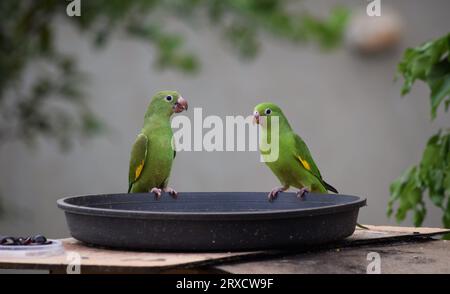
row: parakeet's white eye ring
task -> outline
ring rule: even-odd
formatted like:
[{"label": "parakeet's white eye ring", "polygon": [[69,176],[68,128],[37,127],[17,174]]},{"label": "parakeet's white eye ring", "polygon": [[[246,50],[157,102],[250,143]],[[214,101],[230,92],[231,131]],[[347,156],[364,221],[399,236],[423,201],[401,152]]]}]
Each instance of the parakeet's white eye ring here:
[{"label": "parakeet's white eye ring", "polygon": [[171,102],[173,100],[173,96],[169,95],[165,97],[165,99],[167,102]]},{"label": "parakeet's white eye ring", "polygon": [[263,112],[267,115],[270,115],[272,112],[273,111],[269,108],[268,108]]}]

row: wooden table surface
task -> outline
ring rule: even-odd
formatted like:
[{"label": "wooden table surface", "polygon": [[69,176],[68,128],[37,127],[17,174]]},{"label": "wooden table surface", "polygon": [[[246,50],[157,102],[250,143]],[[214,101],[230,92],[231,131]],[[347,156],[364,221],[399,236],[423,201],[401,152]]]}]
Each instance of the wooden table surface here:
[{"label": "wooden table surface", "polygon": [[353,235],[346,239],[335,243],[311,248],[299,248],[295,250],[279,250],[248,252],[190,253],[152,252],[138,252],[115,250],[87,246],[71,238],[63,239],[64,253],[53,256],[31,256],[20,258],[15,258],[0,256],[0,269],[34,269],[47,270],[52,273],[65,273],[68,266],[73,261],[70,257],[71,252],[76,252],[81,257],[81,273],[204,273],[208,272],[227,273],[365,273],[368,263],[367,256],[368,252],[376,252],[381,256],[381,273],[450,273],[450,241],[439,240],[438,236],[450,231],[436,228],[417,228],[374,226],[368,226],[370,230],[357,229]]}]

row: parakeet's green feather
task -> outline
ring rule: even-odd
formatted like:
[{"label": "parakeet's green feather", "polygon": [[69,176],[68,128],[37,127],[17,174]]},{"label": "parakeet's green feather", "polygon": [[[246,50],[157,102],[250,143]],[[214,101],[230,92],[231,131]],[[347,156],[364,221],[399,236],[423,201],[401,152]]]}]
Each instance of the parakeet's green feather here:
[{"label": "parakeet's green feather", "polygon": [[148,140],[147,136],[141,133],[137,137],[135,142],[132,148],[130,160],[129,171],[129,183],[128,194],[131,190],[132,186],[139,178],[145,165],[145,162],[147,154],[147,150]]},{"label": "parakeet's green feather", "polygon": [[310,171],[316,178],[320,180],[326,189],[335,193],[339,192],[332,186],[323,180],[322,176],[317,166],[314,161],[308,148],[306,144],[302,139],[301,137],[296,134],[295,133],[295,138],[297,155],[302,163],[306,169]]},{"label": "parakeet's green feather", "polygon": [[321,180],[322,178],[320,172],[315,163],[307,146],[303,140],[296,134],[294,134],[295,142],[295,144],[294,155],[299,158],[299,159],[304,167],[308,170],[317,178]]}]

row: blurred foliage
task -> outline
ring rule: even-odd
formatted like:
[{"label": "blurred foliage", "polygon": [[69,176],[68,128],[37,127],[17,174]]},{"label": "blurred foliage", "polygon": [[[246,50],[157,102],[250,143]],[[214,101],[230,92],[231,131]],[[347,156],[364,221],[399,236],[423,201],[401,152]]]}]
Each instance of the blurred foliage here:
[{"label": "blurred foliage", "polygon": [[[427,213],[424,201],[424,193],[428,193],[432,203],[443,210],[443,224],[446,228],[450,228],[450,132],[441,130],[429,139],[419,164],[411,167],[400,177],[392,183],[390,189],[391,194],[387,212],[388,216],[393,215],[394,204],[398,202],[398,206],[395,216],[398,222],[403,221],[410,210],[414,212],[413,218],[415,226],[421,226]],[[402,95],[408,94],[416,79],[427,83],[430,89],[431,118],[434,119],[440,104],[445,103],[445,108],[447,112],[450,102],[450,33],[443,37],[426,43],[416,48],[410,48],[405,51],[402,61],[399,63],[398,70],[405,80],[402,89]]]},{"label": "blurred foliage", "polygon": [[160,69],[170,68],[187,73],[195,73],[199,68],[198,56],[186,48],[183,32],[172,31],[174,22],[196,29],[205,26],[217,29],[226,42],[243,58],[254,58],[260,49],[260,38],[263,33],[279,39],[295,42],[313,41],[323,48],[331,48],[340,43],[348,17],[348,11],[341,8],[333,10],[328,19],[321,20],[302,10],[294,10],[291,6],[296,1],[276,0],[135,0],[81,0],[81,16],[67,17],[65,8],[71,1],[57,0],[1,0],[0,5],[0,142],[17,139],[32,143],[39,136],[55,139],[64,147],[68,147],[75,138],[93,135],[105,128],[88,107],[84,90],[87,79],[79,70],[75,58],[56,47],[56,26],[65,23],[77,27],[81,33],[99,48],[104,47],[112,37],[123,36],[144,41],[154,47],[154,65]]},{"label": "blurred foliage", "polygon": [[87,136],[97,133],[101,128],[101,124],[90,110],[85,100],[82,85],[85,80],[76,65],[74,58],[57,50],[54,39],[54,19],[56,15],[65,12],[65,1],[0,1],[0,143],[17,139],[30,143],[40,136],[45,136],[57,140],[63,148],[69,147],[74,138],[80,135]]}]

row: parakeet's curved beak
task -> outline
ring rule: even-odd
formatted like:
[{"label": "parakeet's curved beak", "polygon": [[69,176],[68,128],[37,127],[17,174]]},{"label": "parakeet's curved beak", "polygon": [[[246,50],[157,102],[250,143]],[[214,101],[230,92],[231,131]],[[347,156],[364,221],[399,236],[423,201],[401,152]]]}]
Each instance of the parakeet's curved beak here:
[{"label": "parakeet's curved beak", "polygon": [[259,117],[260,119],[260,115],[258,111],[255,111],[253,115],[253,123],[259,124],[260,122]]},{"label": "parakeet's curved beak", "polygon": [[175,113],[179,113],[183,111],[188,109],[188,105],[187,100],[186,100],[181,96],[180,96],[174,106],[174,111]]}]

